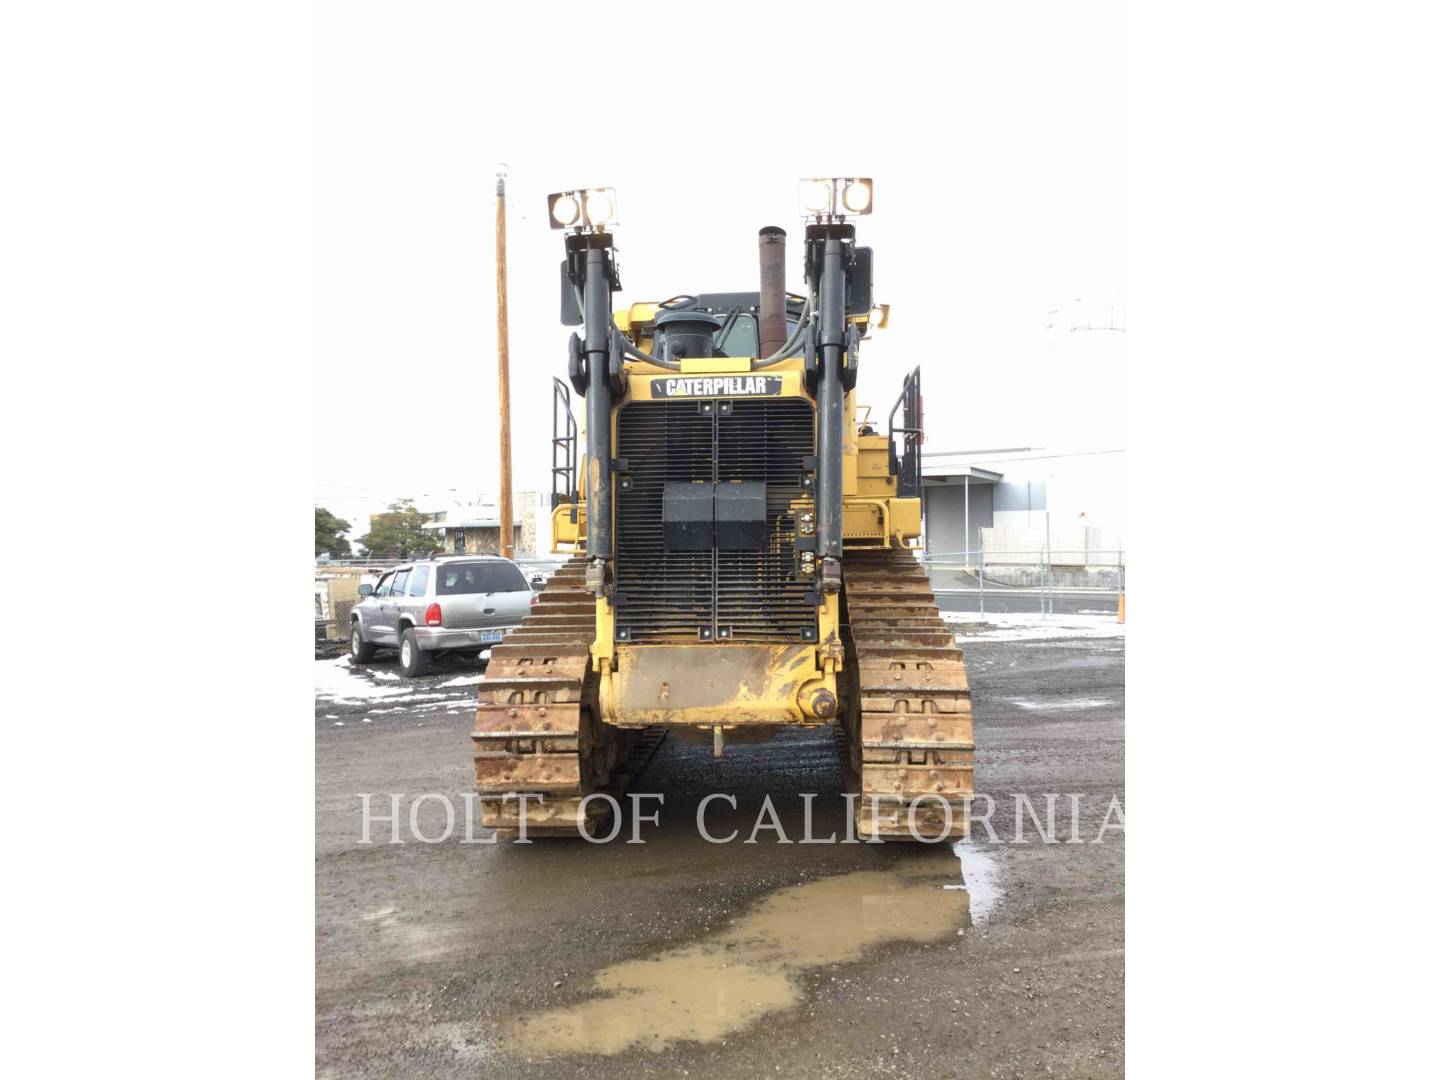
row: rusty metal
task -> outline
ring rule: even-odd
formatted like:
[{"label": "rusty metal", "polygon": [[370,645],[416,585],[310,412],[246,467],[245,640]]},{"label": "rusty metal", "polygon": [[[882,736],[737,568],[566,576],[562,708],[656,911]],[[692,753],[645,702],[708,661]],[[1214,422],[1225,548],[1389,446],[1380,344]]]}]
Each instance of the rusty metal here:
[{"label": "rusty metal", "polygon": [[968,834],[968,801],[973,795],[974,742],[970,691],[961,650],[941,618],[926,575],[912,553],[900,549],[848,551],[844,559],[846,615],[854,658],[845,713],[844,738],[856,792],[856,835],[862,838],[912,839],[909,820],[913,812],[915,831],[924,838],[962,837]]},{"label": "rusty metal", "polygon": [[578,555],[552,576],[527,617],[494,648],[480,685],[474,729],[474,778],[485,826],[511,836],[518,830],[522,794],[544,795],[544,803],[529,799],[525,807],[527,835],[576,835],[582,819],[593,835],[602,824],[610,806],[604,799],[584,800],[588,794],[618,794],[659,745],[655,733],[619,730],[598,721],[596,676],[590,665],[590,646],[595,634],[595,603],[585,589],[586,560]]},{"label": "rusty metal", "polygon": [[768,226],[759,230],[759,255],[760,269],[758,351],[761,358],[768,357],[779,351],[786,341],[789,333],[786,317],[785,271],[785,230],[776,226]]}]

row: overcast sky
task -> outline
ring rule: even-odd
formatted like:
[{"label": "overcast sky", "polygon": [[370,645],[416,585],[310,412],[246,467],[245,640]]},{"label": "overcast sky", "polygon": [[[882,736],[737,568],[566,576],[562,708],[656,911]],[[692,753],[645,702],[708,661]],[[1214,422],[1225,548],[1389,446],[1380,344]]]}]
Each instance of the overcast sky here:
[{"label": "overcast sky", "polygon": [[1118,446],[1119,335],[1070,333],[1070,325],[1103,322],[1123,300],[1120,260],[1120,24],[1114,4],[949,5],[792,5],[724,5],[704,21],[669,3],[620,19],[611,5],[547,5],[523,12],[470,3],[395,6],[349,2],[324,5],[321,24],[321,348],[316,501],[359,523],[393,497],[447,489],[496,489],[494,178],[498,162],[509,165],[510,337],[516,490],[549,490],[550,377],[564,374],[566,329],[558,324],[557,273],[563,242],[545,221],[546,192],[602,184],[618,189],[621,305],[686,292],[757,288],[756,230],[775,223],[790,232],[788,284],[801,284],[797,177],[867,174],[875,178],[875,213],[859,222],[860,241],[875,247],[876,298],[892,305],[891,325],[862,350],[861,399],[887,412],[909,367],[923,364],[929,448],[1040,446],[1076,449]]}]

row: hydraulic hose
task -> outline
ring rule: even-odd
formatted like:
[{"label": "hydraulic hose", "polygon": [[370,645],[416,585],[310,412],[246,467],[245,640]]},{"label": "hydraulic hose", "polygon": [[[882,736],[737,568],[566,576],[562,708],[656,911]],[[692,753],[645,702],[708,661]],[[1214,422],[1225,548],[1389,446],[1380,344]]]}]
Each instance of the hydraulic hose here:
[{"label": "hydraulic hose", "polygon": [[801,348],[804,338],[804,331],[807,324],[811,307],[810,297],[807,297],[798,318],[795,329],[790,336],[777,352],[768,357],[756,361],[751,367],[756,370],[770,366],[794,355]]},{"label": "hydraulic hose", "polygon": [[613,317],[610,324],[613,332],[619,336],[624,353],[638,360],[670,370],[681,371],[681,364],[677,361],[653,356],[632,343],[614,322]]},{"label": "hydraulic hose", "polygon": [[[751,368],[756,370],[770,366],[794,355],[802,346],[811,306],[808,296],[798,318],[795,330],[777,352],[768,357],[755,361]],[[670,370],[682,370],[678,361],[651,355],[632,343],[626,335],[620,330],[612,318],[610,322],[611,330],[619,336],[624,353],[632,358]]]}]

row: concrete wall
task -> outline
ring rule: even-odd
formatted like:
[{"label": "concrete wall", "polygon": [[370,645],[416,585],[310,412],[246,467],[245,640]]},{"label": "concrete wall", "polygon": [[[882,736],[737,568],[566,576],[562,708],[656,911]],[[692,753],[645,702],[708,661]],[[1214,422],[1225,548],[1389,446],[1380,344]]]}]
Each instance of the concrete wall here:
[{"label": "concrete wall", "polygon": [[541,501],[538,493],[533,491],[523,491],[516,496],[516,512],[520,519],[520,538],[516,546],[517,555],[533,556],[537,551],[537,518]]},{"label": "concrete wall", "polygon": [[[463,552],[455,552],[455,532],[461,526],[448,526],[439,530],[442,540],[443,548],[440,554],[444,555],[467,554],[499,554],[500,540],[500,529],[496,527],[473,526],[463,528],[465,536],[465,548]],[[519,552],[523,533],[523,526],[515,525],[515,541],[517,553]]]},{"label": "concrete wall", "polygon": [[1114,566],[1119,562],[1118,540],[1111,531],[1051,520],[1048,531],[1045,527],[1022,528],[997,526],[983,530],[983,539],[986,565],[1041,566],[1045,561],[1044,554],[1048,546],[1051,566]]},{"label": "concrete wall", "polygon": [[[1117,546],[1124,529],[1124,453],[1077,452],[1073,454],[1046,451],[1030,459],[1015,459],[989,466],[1004,472],[1005,482],[997,493],[996,526],[1043,527],[1048,510],[1052,530],[1057,524],[1101,528],[1112,537],[1109,546]],[[1029,510],[1026,514],[1025,487],[1029,481]]]},{"label": "concrete wall", "polygon": [[[1124,452],[1041,450],[1029,455],[980,456],[961,462],[1003,473],[1003,481],[993,486],[993,512],[985,527],[1043,530],[1049,522],[1054,548],[1083,546],[1070,539],[1053,540],[1056,530],[1099,529],[1104,533],[1098,546],[1115,550],[1123,546],[1124,524]],[[927,486],[927,516],[950,518],[954,496],[942,495],[932,502],[928,493],[940,489],[938,485]],[[948,544],[960,535],[943,524],[932,534],[928,545],[938,551],[935,540],[942,535]],[[972,532],[975,518],[975,485],[972,480]]]}]

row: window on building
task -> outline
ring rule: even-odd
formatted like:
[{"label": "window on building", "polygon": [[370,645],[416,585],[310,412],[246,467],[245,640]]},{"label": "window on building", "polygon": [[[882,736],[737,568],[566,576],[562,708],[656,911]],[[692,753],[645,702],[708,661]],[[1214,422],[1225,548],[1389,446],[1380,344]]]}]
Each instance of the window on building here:
[{"label": "window on building", "polygon": [[453,530],[454,545],[453,549],[456,554],[463,554],[466,550],[466,537],[465,530],[457,528]]},{"label": "window on building", "polygon": [[413,569],[409,580],[408,595],[412,597],[420,597],[426,595],[430,570],[429,565],[423,565]]}]

